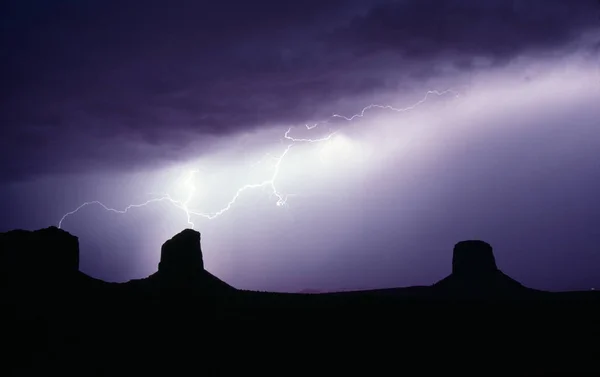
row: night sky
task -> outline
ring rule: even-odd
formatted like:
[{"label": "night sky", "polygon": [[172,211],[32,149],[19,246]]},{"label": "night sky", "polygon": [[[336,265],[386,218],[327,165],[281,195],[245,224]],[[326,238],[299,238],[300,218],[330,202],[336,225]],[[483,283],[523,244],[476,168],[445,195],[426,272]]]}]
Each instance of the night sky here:
[{"label": "night sky", "polygon": [[600,288],[600,15],[600,2],[580,0],[366,1],[256,1],[4,0],[0,8],[0,231],[57,226],[63,215],[92,200],[122,212],[128,205],[148,203],[121,214],[91,203],[63,220],[62,228],[80,237],[81,271],[107,281],[122,281],[144,277],[157,270],[162,242],[192,224],[201,234],[206,269],[237,288],[279,291],[361,289],[431,284],[450,273],[453,244],[464,239],[482,239],[492,244],[500,269],[529,287],[552,290]]}]

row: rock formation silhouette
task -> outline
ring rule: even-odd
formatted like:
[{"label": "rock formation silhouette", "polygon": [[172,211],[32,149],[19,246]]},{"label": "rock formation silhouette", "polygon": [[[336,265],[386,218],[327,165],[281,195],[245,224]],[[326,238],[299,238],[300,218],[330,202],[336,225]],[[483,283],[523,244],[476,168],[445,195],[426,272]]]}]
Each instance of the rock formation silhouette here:
[{"label": "rock formation silhouette", "polygon": [[78,237],[56,227],[51,227],[34,231],[16,230],[0,234],[0,279],[6,284],[12,284],[17,282],[22,286],[44,282],[42,286],[59,282],[63,282],[79,274],[79,248]]},{"label": "rock formation silhouette", "polygon": [[[102,282],[79,272],[79,249],[78,238],[65,231],[54,226],[34,231],[16,230],[0,234],[0,279],[4,283],[19,281],[21,285],[35,285],[42,281],[46,284],[54,282],[66,282],[75,277],[79,278],[78,288],[85,289],[86,284],[93,283],[99,286]],[[395,289],[397,293],[427,296],[425,297],[478,298],[520,297],[535,292],[542,292],[524,286],[508,276],[498,269],[491,244],[478,240],[468,240],[459,242],[454,246],[451,275],[430,286],[400,288]],[[162,244],[158,271],[147,278],[134,280],[127,284],[134,286],[146,285],[152,290],[174,289],[180,292],[185,290],[189,291],[219,293],[235,291],[236,290],[204,269],[200,232],[192,229],[185,229]],[[306,290],[301,293],[311,293],[326,294],[315,290]]]},{"label": "rock formation silhouette", "polygon": [[497,268],[492,246],[484,241],[476,240],[465,240],[457,243],[454,247],[452,263],[452,274],[436,283],[432,286],[435,292],[450,297],[460,296],[477,298],[496,298],[500,296],[511,297],[518,297],[533,291],[508,276]]},{"label": "rock formation silhouette", "polygon": [[468,240],[457,243],[454,248],[452,264],[452,274],[456,275],[473,276],[494,273],[498,270],[491,245],[483,241],[475,240]]},{"label": "rock formation silhouette", "polygon": [[158,272],[149,277],[151,280],[166,287],[181,289],[193,289],[216,293],[235,289],[205,270],[203,260],[201,245],[201,233],[192,229],[185,229],[168,240],[161,246],[161,258],[158,267]]},{"label": "rock formation silhouette", "polygon": [[191,229],[186,229],[164,243],[161,248],[161,257],[157,271],[165,276],[174,275],[192,275],[200,273],[204,270],[204,266],[202,252],[200,242],[201,237],[200,233]]}]

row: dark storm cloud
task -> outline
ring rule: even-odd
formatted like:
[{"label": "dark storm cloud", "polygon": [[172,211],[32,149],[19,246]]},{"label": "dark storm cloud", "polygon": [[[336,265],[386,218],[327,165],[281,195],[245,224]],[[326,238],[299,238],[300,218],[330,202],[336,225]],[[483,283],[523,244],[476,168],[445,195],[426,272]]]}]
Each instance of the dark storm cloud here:
[{"label": "dark storm cloud", "polygon": [[552,51],[598,23],[598,1],[435,1],[431,0],[375,2],[321,1],[307,2],[258,1],[220,2],[174,1],[56,1],[8,1],[2,10],[0,122],[2,126],[0,146],[4,181],[45,173],[79,171],[83,169],[129,169],[187,157],[185,148],[191,143],[203,143],[207,136],[222,136],[264,125],[307,121],[331,112],[327,105],[344,98],[358,98],[382,91],[393,91],[406,84],[406,79],[417,80],[438,75],[434,63],[451,63],[468,70],[474,56],[488,57],[501,64],[525,52]]},{"label": "dark storm cloud", "polygon": [[600,3],[596,0],[585,1],[541,0],[512,1],[508,0],[469,1],[453,0],[444,1],[431,0],[418,1],[393,1],[374,7],[368,14],[354,19],[348,26],[337,31],[339,44],[359,55],[367,55],[384,51],[392,51],[401,54],[407,58],[428,58],[444,55],[483,56],[504,61],[526,51],[543,51],[565,44],[580,35],[580,33],[600,23]]}]

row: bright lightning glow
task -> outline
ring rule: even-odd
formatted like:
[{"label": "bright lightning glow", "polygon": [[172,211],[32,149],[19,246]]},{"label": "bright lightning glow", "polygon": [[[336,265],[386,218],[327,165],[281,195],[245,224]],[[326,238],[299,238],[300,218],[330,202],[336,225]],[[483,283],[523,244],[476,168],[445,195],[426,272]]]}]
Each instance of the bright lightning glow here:
[{"label": "bright lightning glow", "polygon": [[326,141],[320,151],[319,156],[321,162],[326,164],[334,160],[346,160],[352,157],[352,156],[356,150],[354,143],[351,139],[344,135],[340,134],[337,134],[329,140]]},{"label": "bright lightning glow", "polygon": [[[187,190],[188,194],[185,200],[177,200],[167,193],[139,204],[131,204],[120,210],[112,208],[98,201],[85,202],[73,210],[64,214],[57,225],[61,228],[66,218],[75,214],[84,207],[95,204],[107,211],[124,214],[133,209],[143,207],[156,202],[168,202],[185,213],[187,222],[191,228],[196,227],[192,221],[192,216],[202,217],[211,220],[230,210],[244,192],[256,189],[269,189],[270,195],[276,198],[275,204],[280,207],[286,205],[288,198],[294,194],[283,194],[276,188],[276,181],[279,175],[286,157],[294,146],[304,143],[315,143],[328,142],[321,151],[321,157],[345,153],[353,148],[353,144],[351,140],[335,131],[331,131],[325,136],[314,138],[297,138],[290,136],[293,128],[291,126],[284,134],[284,138],[288,143],[281,154],[277,156],[268,153],[265,157],[273,161],[272,172],[271,176],[262,182],[247,184],[239,188],[230,200],[220,210],[210,213],[190,209],[189,205],[198,189],[192,182],[192,178],[199,170],[191,170],[182,183],[176,184],[177,188]],[[380,109],[398,112],[405,112],[414,109],[425,102],[432,95],[442,96],[449,93],[458,98],[458,93],[452,90],[444,91],[428,91],[423,98],[411,106],[404,108],[398,108],[388,105],[371,104],[363,108],[362,111],[349,117],[337,114],[333,114],[329,119],[305,126],[308,131],[312,130],[321,125],[327,124],[336,117],[350,122],[357,118],[365,117],[366,112],[372,109]]]}]

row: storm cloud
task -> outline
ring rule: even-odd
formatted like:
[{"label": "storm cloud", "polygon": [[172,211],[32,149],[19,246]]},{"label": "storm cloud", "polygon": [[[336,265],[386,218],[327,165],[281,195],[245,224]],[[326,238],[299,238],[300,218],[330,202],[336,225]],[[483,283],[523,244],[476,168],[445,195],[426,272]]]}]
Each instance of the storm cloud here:
[{"label": "storm cloud", "polygon": [[417,97],[430,88],[425,85],[438,78],[511,64],[517,57],[559,56],[571,47],[596,52],[598,39],[581,39],[592,34],[600,21],[598,1],[388,1],[366,2],[361,1],[291,2],[269,1],[238,2],[224,1],[209,3],[193,1],[56,1],[4,1],[2,12],[0,79],[2,83],[0,107],[0,151],[3,182],[26,179],[40,174],[77,173],[88,170],[133,171],[202,156],[214,150],[215,140],[268,127],[287,127],[321,119],[335,112],[351,112],[380,98],[383,93],[407,93]]}]

